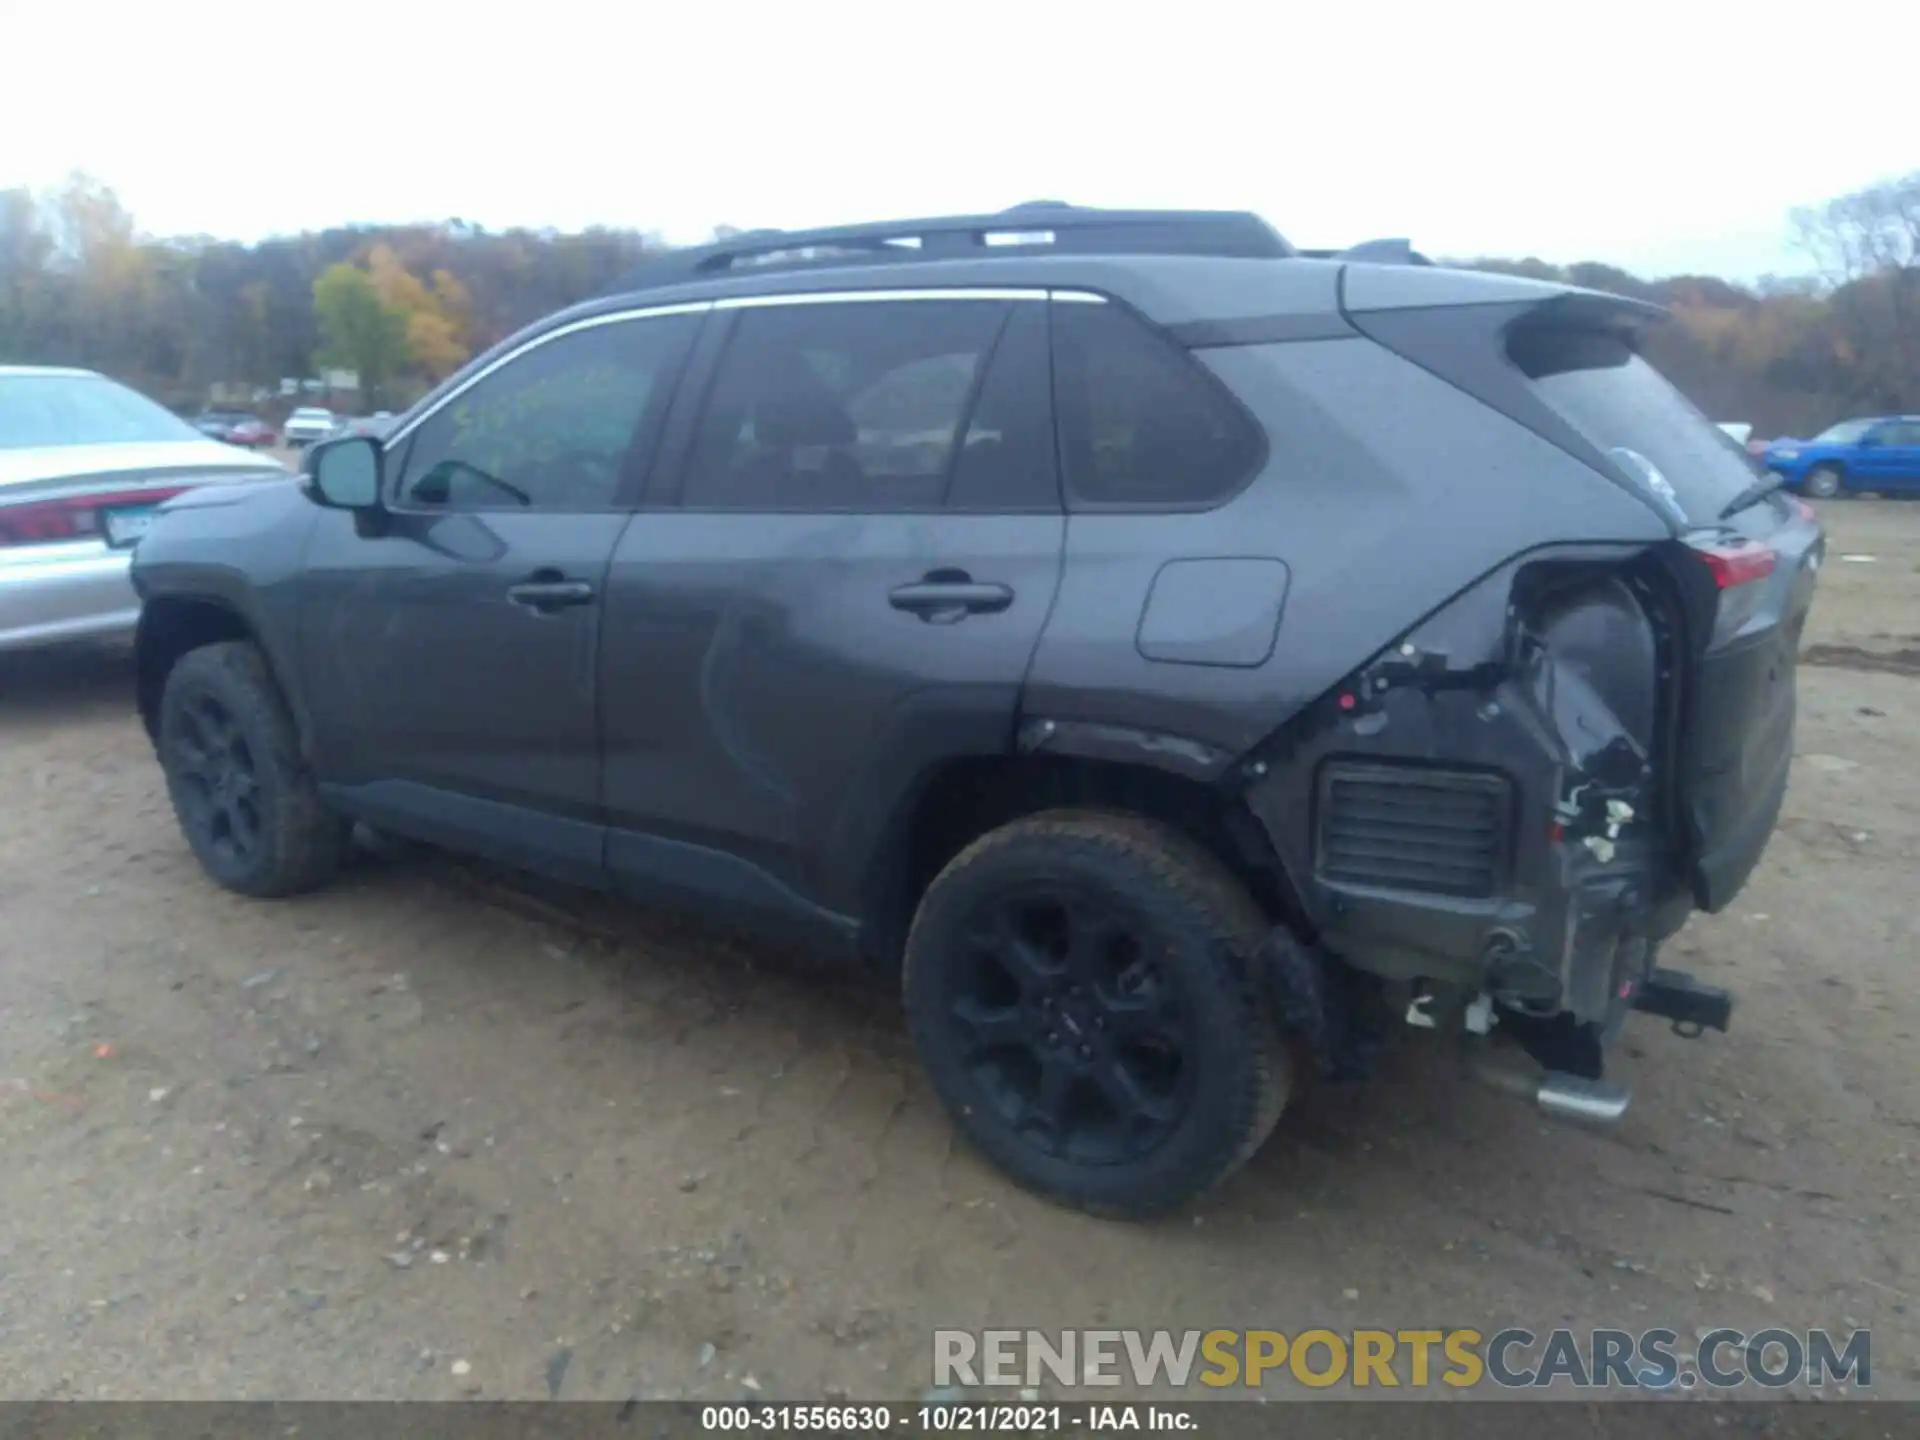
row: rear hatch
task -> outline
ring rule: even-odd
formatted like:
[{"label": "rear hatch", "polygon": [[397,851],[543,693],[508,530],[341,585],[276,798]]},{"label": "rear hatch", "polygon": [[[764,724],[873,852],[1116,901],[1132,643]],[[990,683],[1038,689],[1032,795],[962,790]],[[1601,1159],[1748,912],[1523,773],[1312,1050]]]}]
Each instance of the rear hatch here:
[{"label": "rear hatch", "polygon": [[1637,488],[1672,524],[1676,538],[1659,557],[1679,603],[1673,646],[1681,659],[1673,791],[1695,903],[1709,912],[1721,909],[1739,892],[1760,859],[1779,814],[1793,753],[1797,656],[1824,551],[1824,536],[1810,508],[1775,490],[1748,452],[1693,406],[1639,353],[1637,317],[1582,307],[1571,316],[1546,306],[1508,328],[1506,350],[1539,402],[1599,452],[1600,461]]}]

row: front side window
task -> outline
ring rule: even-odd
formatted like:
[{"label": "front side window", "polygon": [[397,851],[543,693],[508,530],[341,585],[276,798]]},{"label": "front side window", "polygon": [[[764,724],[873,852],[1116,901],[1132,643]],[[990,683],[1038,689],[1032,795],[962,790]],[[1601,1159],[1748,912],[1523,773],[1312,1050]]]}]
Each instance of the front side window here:
[{"label": "front side window", "polygon": [[623,478],[652,436],[698,316],[682,315],[621,320],[592,326],[537,345],[470,387],[428,418],[410,441],[399,495],[403,504],[432,509],[587,512],[614,507]]},{"label": "front side window", "polygon": [[1814,437],[1814,443],[1841,444],[1856,444],[1872,427],[1875,422],[1868,420],[1848,420],[1836,424]]},{"label": "front side window", "polygon": [[1007,302],[927,300],[808,303],[750,308],[740,314],[719,365],[690,457],[683,503],[691,508],[892,511],[935,508],[941,504],[962,426],[984,364],[1008,315]]},{"label": "front side window", "polygon": [[1066,302],[1054,305],[1053,324],[1061,453],[1070,497],[1081,506],[1138,505],[1187,508],[1220,501],[1243,485],[1262,455],[1263,439],[1253,424],[1192,358],[1117,305]]}]

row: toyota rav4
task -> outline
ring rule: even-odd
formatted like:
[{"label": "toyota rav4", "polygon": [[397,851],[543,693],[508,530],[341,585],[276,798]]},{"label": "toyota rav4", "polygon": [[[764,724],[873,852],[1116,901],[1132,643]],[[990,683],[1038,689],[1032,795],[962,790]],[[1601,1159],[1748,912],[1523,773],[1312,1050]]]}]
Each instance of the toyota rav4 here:
[{"label": "toyota rav4", "polygon": [[137,551],[139,704],[188,843],[215,882],[263,898],[316,887],[342,862],[353,823],[838,947],[894,974],[932,1085],[964,1135],[1023,1184],[1088,1210],[1143,1216],[1184,1202],[1247,1159],[1304,1080],[1364,1073],[1381,1040],[1411,1024],[1522,1052],[1497,1071],[1546,1110],[1607,1122],[1628,1103],[1602,1056],[1631,1010],[1653,1011],[1686,1035],[1728,1025],[1729,995],[1656,963],[1663,940],[1739,894],[1777,821],[1792,750],[1796,653],[1825,541],[1816,520],[1647,364],[1639,338],[1660,312],[1610,294],[1431,265],[1399,242],[1302,253],[1254,215],[1043,209],[742,238],[653,261],[616,293],[538,322],[472,362],[377,436],[317,446],[300,481],[209,488],[172,500]]}]

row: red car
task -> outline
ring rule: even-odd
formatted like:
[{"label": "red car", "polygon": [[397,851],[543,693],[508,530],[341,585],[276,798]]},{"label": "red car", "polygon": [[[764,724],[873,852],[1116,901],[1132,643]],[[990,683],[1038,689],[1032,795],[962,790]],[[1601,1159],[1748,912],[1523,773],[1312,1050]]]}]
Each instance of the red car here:
[{"label": "red car", "polygon": [[275,436],[272,428],[257,418],[248,417],[232,425],[227,437],[227,443],[248,448],[266,447],[274,443]]},{"label": "red car", "polygon": [[225,411],[208,411],[195,418],[193,423],[201,433],[225,443],[246,448],[253,448],[271,445],[275,438],[274,431],[256,417],[243,412]]}]

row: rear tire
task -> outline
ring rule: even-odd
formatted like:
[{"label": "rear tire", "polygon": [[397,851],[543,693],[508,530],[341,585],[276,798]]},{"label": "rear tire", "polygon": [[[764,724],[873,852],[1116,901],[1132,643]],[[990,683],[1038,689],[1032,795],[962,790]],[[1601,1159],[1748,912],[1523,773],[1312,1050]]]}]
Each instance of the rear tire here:
[{"label": "rear tire", "polygon": [[966,1138],[1022,1185],[1068,1205],[1106,1215],[1140,1219],[1176,1208],[1218,1183],[1248,1159],[1273,1128],[1289,1094],[1289,1062],[1270,1007],[1251,979],[1249,960],[1269,927],[1244,889],[1216,860],[1177,832],[1142,818],[1102,812],[1051,811],[1016,821],[977,839],[940,873],[922,899],[908,939],[903,984],[908,1021],[936,1091]]},{"label": "rear tire", "polygon": [[1805,493],[1814,498],[1829,499],[1838,496],[1843,487],[1843,474],[1837,467],[1822,465],[1811,469],[1802,485]]},{"label": "rear tire", "polygon": [[160,705],[158,748],[172,803],[183,834],[206,873],[226,889],[259,898],[286,896],[315,888],[333,876],[346,854],[351,827],[325,807],[302,757],[292,718],[259,650],[248,642],[224,642],[193,650],[180,659],[169,673]]}]

